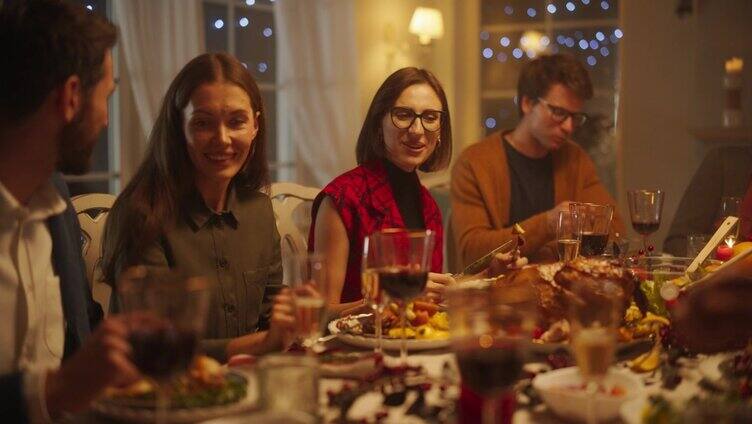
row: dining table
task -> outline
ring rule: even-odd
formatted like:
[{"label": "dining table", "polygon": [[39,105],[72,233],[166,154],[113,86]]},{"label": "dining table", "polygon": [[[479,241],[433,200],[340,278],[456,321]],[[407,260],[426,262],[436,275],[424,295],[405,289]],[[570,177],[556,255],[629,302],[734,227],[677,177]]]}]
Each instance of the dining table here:
[{"label": "dining table", "polygon": [[[454,355],[449,347],[438,349],[410,352],[407,365],[415,371],[407,378],[415,388],[419,386],[422,390],[407,390],[402,397],[383,389],[402,377],[381,374],[381,378],[367,377],[369,365],[360,368],[361,377],[353,375],[352,368],[342,372],[321,365],[318,387],[319,409],[319,420],[310,422],[341,423],[399,423],[458,422],[457,405],[460,394],[459,375]],[[679,405],[704,392],[702,380],[708,377],[702,366],[706,361],[715,364],[726,354],[702,355],[680,359],[676,368],[681,380],[674,388],[663,387],[660,369],[644,373],[633,372],[627,366],[627,361],[618,362],[613,367],[631,373],[644,384],[643,400],[652,395],[660,395]],[[511,423],[561,423],[568,422],[554,414],[536,395],[530,384],[533,373],[544,373],[553,368],[548,363],[531,358],[525,366],[526,371],[515,387],[516,401]],[[257,401],[244,412],[213,418],[204,422],[211,424],[232,424],[246,422],[306,422],[292,418],[291,411],[282,411],[282,416],[265,411]],[[352,354],[361,353],[368,362],[375,357],[369,349],[348,345],[330,336],[322,349],[327,353]],[[90,411],[68,418],[69,422],[93,424],[125,422]],[[234,369],[248,376],[251,396],[258,398],[257,365],[245,365]],[[383,361],[382,370],[396,367],[400,360],[396,352],[388,352],[373,364]],[[642,409],[645,404],[633,401],[634,407]],[[624,421],[617,419],[613,423],[625,422],[631,424],[639,421]],[[349,407],[342,409],[343,395]],[[640,411],[634,411],[631,417],[639,417]]]}]

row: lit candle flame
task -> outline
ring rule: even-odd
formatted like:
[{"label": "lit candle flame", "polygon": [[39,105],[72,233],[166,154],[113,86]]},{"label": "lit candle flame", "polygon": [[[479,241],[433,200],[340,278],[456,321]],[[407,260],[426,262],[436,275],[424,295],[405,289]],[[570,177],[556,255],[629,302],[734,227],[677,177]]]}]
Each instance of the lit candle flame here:
[{"label": "lit candle flame", "polygon": [[725,69],[727,73],[741,73],[743,68],[743,60],[737,57],[733,57],[725,62]]},{"label": "lit candle flame", "polygon": [[727,237],[726,236],[725,243],[729,248],[733,248],[734,245],[736,240],[735,236],[731,235]]}]

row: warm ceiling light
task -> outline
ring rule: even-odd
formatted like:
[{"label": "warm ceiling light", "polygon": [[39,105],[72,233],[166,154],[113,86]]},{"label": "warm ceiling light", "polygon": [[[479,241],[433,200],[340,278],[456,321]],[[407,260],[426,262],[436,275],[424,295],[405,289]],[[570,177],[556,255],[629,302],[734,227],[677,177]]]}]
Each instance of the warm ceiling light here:
[{"label": "warm ceiling light", "polygon": [[417,7],[414,12],[409,25],[409,32],[418,36],[420,44],[426,45],[430,44],[431,40],[441,38],[444,33],[443,21],[441,12],[436,8]]}]

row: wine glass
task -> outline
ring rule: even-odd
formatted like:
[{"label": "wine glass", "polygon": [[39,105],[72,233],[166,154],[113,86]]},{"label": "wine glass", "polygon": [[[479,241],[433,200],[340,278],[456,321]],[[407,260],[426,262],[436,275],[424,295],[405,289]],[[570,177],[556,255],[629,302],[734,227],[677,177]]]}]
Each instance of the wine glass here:
[{"label": "wine glass", "polygon": [[571,335],[570,344],[588,395],[587,406],[587,424],[592,424],[596,422],[596,417],[593,402],[611,365],[614,361],[617,335],[617,329],[622,317],[620,312],[623,308],[621,299],[625,298],[622,288],[615,282],[600,280],[585,279],[575,282],[570,288],[571,293],[568,297],[569,313],[569,319],[571,326]]},{"label": "wine glass", "polygon": [[602,255],[606,248],[608,241],[611,223],[613,216],[613,206],[590,203],[584,203],[574,202],[570,204],[570,212],[577,216],[580,224],[580,255],[587,257]]},{"label": "wine glass", "polygon": [[400,362],[402,366],[407,366],[406,331],[406,309],[409,302],[423,293],[426,286],[433,250],[435,233],[430,230],[385,229],[369,235],[369,250],[373,251],[372,262],[368,266],[376,270],[378,277],[378,283],[385,300],[397,303],[399,307],[401,328],[400,335]]},{"label": "wine glass", "polygon": [[579,252],[581,239],[580,222],[579,218],[576,212],[568,211],[560,211],[558,216],[556,232],[557,238],[557,249],[560,261],[567,262],[574,260],[578,256]]},{"label": "wine glass", "polygon": [[170,389],[172,381],[187,371],[195,356],[206,324],[206,318],[211,296],[208,280],[197,277],[187,278],[178,271],[157,269],[150,269],[143,278],[124,279],[118,286],[122,308],[129,333],[128,338],[132,351],[131,357],[132,361],[142,374],[152,381],[156,390],[156,422],[166,422],[166,412],[169,407]]},{"label": "wine glass", "polygon": [[651,190],[637,189],[627,191],[630,214],[633,228],[642,236],[643,242],[643,252],[648,256],[651,249],[648,242],[648,237],[652,234],[657,231],[660,225],[664,196],[663,190]]},{"label": "wine glass", "polygon": [[316,346],[323,333],[325,322],[326,307],[328,291],[325,262],[324,258],[317,254],[301,253],[288,256],[285,260],[285,270],[284,274],[291,291],[296,322],[296,332],[309,354],[313,354]]},{"label": "wine glass", "polygon": [[[491,284],[455,286],[448,288],[446,294],[449,306],[450,332],[452,340],[452,348],[455,353],[463,385],[482,397],[482,424],[498,423],[496,408],[500,397],[511,389],[521,374],[526,352],[532,337],[532,331],[535,325],[535,294],[530,286],[495,286]],[[476,421],[478,417],[467,417]]]},{"label": "wine glass", "polygon": [[361,274],[362,278],[361,285],[361,290],[365,304],[369,306],[373,311],[374,319],[374,329],[377,342],[373,352],[378,355],[382,353],[382,314],[384,306],[383,297],[380,290],[377,269],[373,267],[375,259],[374,256],[374,250],[370,248],[370,239],[367,235],[364,240],[363,247],[363,253],[361,269]]}]

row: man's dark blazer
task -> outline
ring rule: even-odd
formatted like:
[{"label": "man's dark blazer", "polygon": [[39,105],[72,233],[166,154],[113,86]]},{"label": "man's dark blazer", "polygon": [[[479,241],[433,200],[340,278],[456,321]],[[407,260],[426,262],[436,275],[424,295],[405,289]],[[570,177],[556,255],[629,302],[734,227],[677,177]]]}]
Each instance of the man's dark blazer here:
[{"label": "man's dark blazer", "polygon": [[[67,204],[67,208],[63,213],[50,217],[47,221],[53,244],[52,252],[54,269],[60,280],[61,297],[65,322],[65,337],[64,360],[79,348],[92,329],[102,318],[102,308],[92,299],[90,287],[87,281],[82,253],[81,232],[75,211],[70,201],[69,192],[60,174],[54,174],[51,180]],[[0,376],[0,415],[4,422],[21,423],[28,421],[22,386],[22,374],[18,372]],[[9,254],[9,252],[0,252],[0,254]]]}]

